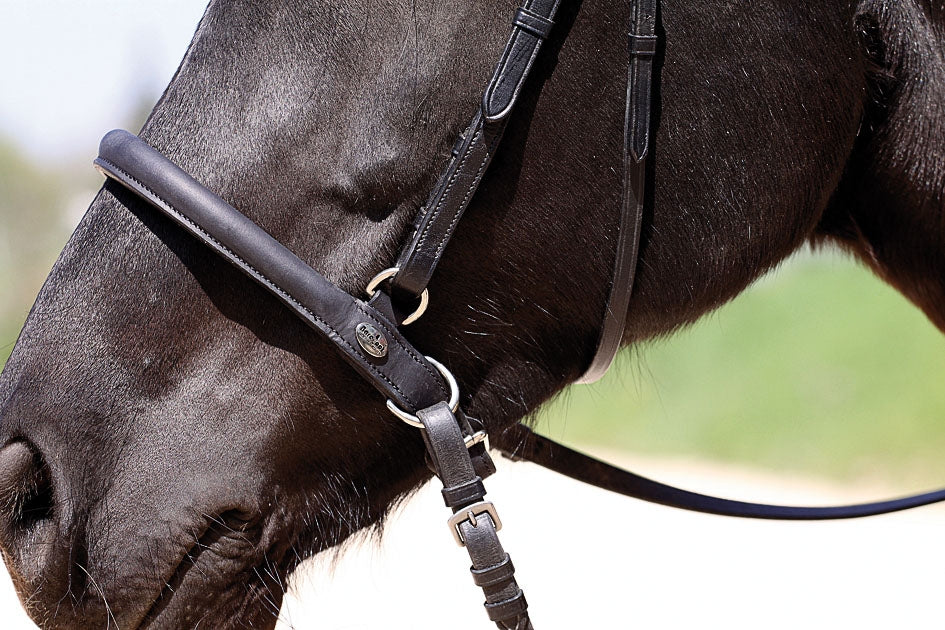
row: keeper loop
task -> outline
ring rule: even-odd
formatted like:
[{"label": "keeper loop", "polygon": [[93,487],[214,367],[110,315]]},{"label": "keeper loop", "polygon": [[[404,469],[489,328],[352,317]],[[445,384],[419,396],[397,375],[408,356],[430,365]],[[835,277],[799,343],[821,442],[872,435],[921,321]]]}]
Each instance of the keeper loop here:
[{"label": "keeper loop", "polygon": [[554,24],[554,22],[542,16],[532,12],[524,8],[519,8],[516,12],[513,24],[517,27],[543,40],[548,37]]}]

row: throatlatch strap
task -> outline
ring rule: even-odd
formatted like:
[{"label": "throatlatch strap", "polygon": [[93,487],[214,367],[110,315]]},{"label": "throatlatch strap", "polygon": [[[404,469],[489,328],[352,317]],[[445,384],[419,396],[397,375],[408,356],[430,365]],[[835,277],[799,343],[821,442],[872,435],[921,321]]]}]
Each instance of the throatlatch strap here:
[{"label": "throatlatch strap", "polygon": [[472,562],[471,571],[475,583],[484,591],[485,607],[490,618],[501,630],[524,630],[532,628],[527,612],[527,602],[514,577],[514,569],[509,556],[502,547],[496,532],[501,527],[494,505],[484,501],[485,490],[480,479],[476,474],[466,446],[460,424],[446,403],[440,403],[416,414],[425,427],[423,433],[429,455],[438,476],[446,488],[478,488],[463,499],[451,505],[454,515],[449,522],[452,535],[467,551]]},{"label": "throatlatch strap", "polygon": [[752,503],[714,497],[684,490],[645,478],[580,453],[536,433],[519,423],[492,439],[492,445],[510,459],[531,462],[579,481],[626,496],[679,509],[732,517],[777,520],[835,520],[857,518],[894,512],[945,501],[945,489],[891,500],[842,506],[820,507],[799,507]]},{"label": "throatlatch strap", "polygon": [[651,128],[651,109],[653,86],[653,62],[657,47],[656,25],[658,0],[635,0],[632,4],[632,20],[629,36],[629,57],[626,98],[624,154],[624,182],[612,281],[596,351],[584,374],[575,382],[583,384],[596,382],[608,371],[621,345],[637,265],[645,195],[645,180]]}]

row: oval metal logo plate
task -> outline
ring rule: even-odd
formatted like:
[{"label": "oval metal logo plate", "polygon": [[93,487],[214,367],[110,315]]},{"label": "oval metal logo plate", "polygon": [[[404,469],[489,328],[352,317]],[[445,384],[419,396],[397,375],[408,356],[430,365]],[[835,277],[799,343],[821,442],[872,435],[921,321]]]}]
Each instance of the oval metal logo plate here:
[{"label": "oval metal logo plate", "polygon": [[382,358],[386,356],[388,351],[388,342],[385,336],[369,323],[359,323],[356,328],[356,337],[359,344],[368,354],[378,358]]}]

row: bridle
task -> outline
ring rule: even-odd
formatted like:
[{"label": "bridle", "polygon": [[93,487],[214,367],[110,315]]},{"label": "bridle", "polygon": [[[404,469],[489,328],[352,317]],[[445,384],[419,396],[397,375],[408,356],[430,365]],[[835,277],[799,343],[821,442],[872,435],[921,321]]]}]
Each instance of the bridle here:
[{"label": "bridle", "polygon": [[[95,165],[102,173],[147,201],[276,296],[301,319],[331,343],[354,369],[386,398],[389,410],[404,422],[421,429],[431,468],[443,483],[442,496],[454,515],[447,522],[454,538],[471,556],[473,581],[483,589],[488,617],[503,630],[532,629],[524,596],[514,577],[514,566],[496,536],[502,525],[493,503],[486,501],[483,480],[495,471],[481,423],[462,412],[457,381],[444,365],[416,350],[400,330],[421,316],[429,301],[427,285],[491,161],[544,40],[551,34],[560,0],[526,0],[514,15],[512,32],[476,114],[453,148],[452,157],[415,220],[411,237],[394,266],[378,273],[367,287],[367,302],[352,296],[323,277],[265,231],[144,142],[126,131],[114,130],[103,138]],[[609,369],[622,339],[638,253],[651,129],[653,62],[658,49],[657,24],[658,0],[631,0],[622,201],[613,277],[596,351],[579,382],[595,382]],[[895,511],[945,500],[945,490],[883,502],[828,508],[787,507],[726,500],[684,491],[640,477],[564,447],[518,424],[491,439],[493,446],[512,459],[526,460],[608,490],[673,507],[737,517],[800,520],[852,518]]]}]

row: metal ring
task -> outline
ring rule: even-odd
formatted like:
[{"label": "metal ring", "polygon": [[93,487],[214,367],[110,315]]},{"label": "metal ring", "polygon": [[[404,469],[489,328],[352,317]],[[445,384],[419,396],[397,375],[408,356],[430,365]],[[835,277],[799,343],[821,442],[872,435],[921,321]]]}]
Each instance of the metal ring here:
[{"label": "metal ring", "polygon": [[[449,370],[442,364],[428,356],[425,356],[426,360],[432,364],[440,373],[446,381],[450,389],[450,396],[448,404],[453,413],[457,411],[459,400],[459,388],[455,378]],[[386,404],[388,409],[397,417],[406,423],[417,428],[424,428],[423,424],[416,415],[408,413],[399,407],[392,400],[388,399]]]},{"label": "metal ring", "polygon": [[[383,270],[378,273],[367,285],[365,291],[369,297],[373,297],[381,283],[395,276],[401,269],[394,267]],[[402,321],[400,325],[408,325],[419,319],[426,312],[429,302],[429,293],[428,289],[424,289],[420,296],[420,303],[416,310]]]}]

